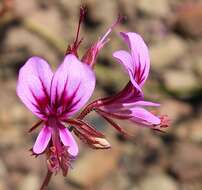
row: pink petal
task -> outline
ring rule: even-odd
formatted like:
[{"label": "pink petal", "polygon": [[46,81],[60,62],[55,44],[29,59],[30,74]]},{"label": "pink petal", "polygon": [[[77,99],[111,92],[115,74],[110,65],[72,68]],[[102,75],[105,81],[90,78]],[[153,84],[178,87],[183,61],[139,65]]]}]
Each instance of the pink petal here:
[{"label": "pink petal", "polygon": [[141,101],[137,101],[129,103],[125,103],[121,104],[125,107],[129,107],[140,106],[146,106],[157,107],[161,105],[158,103],[154,103],[154,102],[139,100]]},{"label": "pink petal", "polygon": [[117,59],[119,63],[123,65],[128,73],[131,81],[135,87],[136,88],[141,92],[142,91],[138,83],[135,81],[134,76],[135,66],[132,59],[131,55],[127,52],[123,50],[119,50],[121,51],[117,51],[113,53],[113,57]]},{"label": "pink petal", "polygon": [[69,147],[68,152],[73,156],[77,156],[78,152],[78,146],[74,138],[67,128],[60,128],[59,130],[60,138],[62,142],[65,146]]},{"label": "pink petal", "polygon": [[71,115],[75,113],[88,101],[92,94],[94,90],[95,86],[95,77],[94,73],[90,67],[86,64],[79,61],[74,55],[70,54],[68,54],[65,58],[63,62],[57,70],[53,78],[51,89],[51,100],[52,106],[59,108],[58,111],[62,117],[66,117]]},{"label": "pink petal", "polygon": [[118,50],[120,51],[117,51],[113,53],[113,57],[117,59],[125,68],[128,72],[132,72],[132,74],[134,70],[134,66],[133,64],[131,55],[126,51],[122,50]]},{"label": "pink petal", "polygon": [[138,107],[130,109],[132,113],[130,114],[134,116],[133,117],[131,120],[135,122],[146,126],[150,126],[157,125],[161,123],[161,121],[158,117],[154,115],[150,112],[142,108]]},{"label": "pink petal", "polygon": [[33,148],[34,153],[39,154],[43,152],[46,148],[51,138],[51,131],[49,127],[45,126],[41,129],[41,130],[37,138]]},{"label": "pink petal", "polygon": [[122,37],[125,41],[131,50],[132,61],[134,66],[133,75],[133,77],[137,84],[138,84],[141,86],[143,85],[148,76],[150,67],[150,61],[148,49],[144,41],[141,36],[136,33],[131,32],[125,33],[121,32],[123,33],[120,33]]},{"label": "pink petal", "polygon": [[46,61],[39,57],[31,57],[19,71],[19,75],[17,87],[17,94],[22,101],[34,114],[43,119],[45,114],[47,105],[49,100],[51,79],[53,75],[51,70],[50,67]]}]

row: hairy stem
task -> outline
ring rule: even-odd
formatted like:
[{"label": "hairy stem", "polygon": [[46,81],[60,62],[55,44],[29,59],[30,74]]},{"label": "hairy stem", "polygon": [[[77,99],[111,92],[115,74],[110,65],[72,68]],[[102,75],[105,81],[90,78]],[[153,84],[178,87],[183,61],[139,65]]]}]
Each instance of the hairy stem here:
[{"label": "hairy stem", "polygon": [[41,190],[45,190],[47,187],[52,176],[52,172],[48,170],[47,173],[47,174],[40,189]]},{"label": "hairy stem", "polygon": [[78,116],[77,119],[78,119],[82,120],[86,115],[92,111],[94,111],[92,110],[96,107],[95,106],[99,104],[97,100],[94,101],[86,106],[83,110]]}]

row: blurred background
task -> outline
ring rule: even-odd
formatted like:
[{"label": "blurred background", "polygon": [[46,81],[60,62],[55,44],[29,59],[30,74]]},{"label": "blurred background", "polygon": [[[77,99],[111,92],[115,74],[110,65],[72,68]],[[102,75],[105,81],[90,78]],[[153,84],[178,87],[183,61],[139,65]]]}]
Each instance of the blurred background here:
[{"label": "blurred background", "polygon": [[94,42],[98,39],[116,19],[118,14],[127,16],[126,20],[117,27],[111,37],[110,41],[101,52],[97,60],[96,70],[97,76],[97,86],[94,98],[114,94],[124,87],[128,80],[127,75],[112,57],[112,51],[127,48],[118,35],[118,31],[131,31],[141,33],[149,47],[151,58],[151,72],[144,89],[146,99],[162,103],[158,113],[169,115],[173,125],[166,129],[165,134],[134,126],[130,123],[122,123],[128,132],[134,136],[126,140],[100,118],[93,114],[90,115],[89,120],[105,133],[112,146],[112,150],[91,150],[80,142],[80,153],[78,158],[73,164],[73,169],[65,179],[61,174],[54,176],[48,189],[53,190],[156,190],[202,190],[202,184],[202,55],[202,1],[166,0],[73,0],[0,0],[0,6],[0,190],[38,190],[46,173],[46,165],[43,155],[36,159],[31,156],[29,150],[37,136],[38,130],[29,135],[26,131],[38,120],[24,106],[17,97],[15,92],[18,70],[30,56],[37,55],[47,59],[52,67],[56,68],[63,58],[67,45],[73,41],[78,21],[79,6],[84,3],[88,9],[85,21],[82,27],[81,35],[84,39],[80,50],[80,55]]}]

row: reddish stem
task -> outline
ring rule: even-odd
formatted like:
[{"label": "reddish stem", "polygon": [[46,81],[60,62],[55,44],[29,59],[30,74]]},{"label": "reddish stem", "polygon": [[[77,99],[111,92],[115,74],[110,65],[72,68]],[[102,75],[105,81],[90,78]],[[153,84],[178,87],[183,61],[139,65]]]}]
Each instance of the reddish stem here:
[{"label": "reddish stem", "polygon": [[93,111],[94,108],[101,104],[101,101],[97,100],[94,101],[86,106],[80,114],[78,115],[77,119],[78,119],[82,120],[86,115],[92,111]]},{"label": "reddish stem", "polygon": [[82,6],[80,8],[80,12],[79,21],[76,33],[76,37],[72,45],[69,45],[66,51],[65,55],[70,54],[68,53],[72,53],[76,55],[77,57],[77,50],[83,39],[82,37],[79,41],[79,36],[81,25],[81,24],[83,21],[85,16],[86,10],[86,8]]},{"label": "reddish stem", "polygon": [[77,29],[76,37],[74,42],[74,46],[77,46],[79,42],[78,41],[80,31],[81,23],[83,22],[86,10],[84,9],[86,8],[81,6],[80,9],[80,14],[79,21]]},{"label": "reddish stem", "polygon": [[109,104],[111,100],[112,102],[115,97],[116,99],[116,95],[115,95],[111,97],[101,98],[100,98],[88,104],[78,116],[77,119],[78,119],[82,120],[87,114],[94,110],[94,109],[107,104],[108,102]]},{"label": "reddish stem", "polygon": [[45,190],[47,187],[52,176],[52,172],[48,170],[47,173],[47,174],[41,187],[40,190]]}]

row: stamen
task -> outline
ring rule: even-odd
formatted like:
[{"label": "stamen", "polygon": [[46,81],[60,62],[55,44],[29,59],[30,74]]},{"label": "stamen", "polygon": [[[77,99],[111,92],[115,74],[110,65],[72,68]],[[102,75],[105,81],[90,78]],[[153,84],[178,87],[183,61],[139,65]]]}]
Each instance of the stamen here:
[{"label": "stamen", "polygon": [[125,19],[125,17],[120,15],[119,14],[117,19],[107,31],[104,35],[99,41],[100,44],[104,44],[108,42],[109,38],[108,40],[107,38],[109,35],[118,24],[122,22],[123,19]]}]

